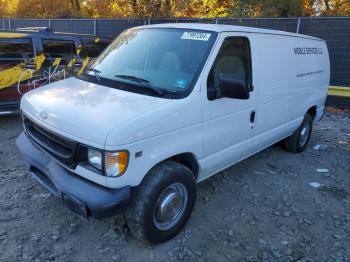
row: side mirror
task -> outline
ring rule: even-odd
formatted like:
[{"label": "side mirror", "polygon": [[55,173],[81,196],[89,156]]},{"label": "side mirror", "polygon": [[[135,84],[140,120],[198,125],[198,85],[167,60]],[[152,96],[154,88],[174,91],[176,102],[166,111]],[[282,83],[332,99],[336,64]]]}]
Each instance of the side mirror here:
[{"label": "side mirror", "polygon": [[221,91],[223,97],[231,98],[240,99],[244,100],[249,99],[249,92],[248,88],[246,84],[246,79],[242,76],[231,74],[221,73],[219,76],[219,80]]}]

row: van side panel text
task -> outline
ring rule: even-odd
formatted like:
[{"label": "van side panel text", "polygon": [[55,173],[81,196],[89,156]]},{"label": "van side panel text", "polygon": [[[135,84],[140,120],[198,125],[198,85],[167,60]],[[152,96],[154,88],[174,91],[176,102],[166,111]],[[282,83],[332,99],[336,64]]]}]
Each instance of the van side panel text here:
[{"label": "van side panel text", "polygon": [[297,55],[319,55],[323,54],[323,52],[322,48],[304,47],[297,47],[295,48],[294,49],[294,53]]}]

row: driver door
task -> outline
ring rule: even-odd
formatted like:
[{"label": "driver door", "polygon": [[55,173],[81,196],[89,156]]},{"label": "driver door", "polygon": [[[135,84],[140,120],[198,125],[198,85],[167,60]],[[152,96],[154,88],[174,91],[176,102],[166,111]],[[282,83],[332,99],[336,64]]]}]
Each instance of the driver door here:
[{"label": "driver door", "polygon": [[[204,153],[205,159],[203,163],[205,171],[200,179],[201,180],[217,172],[226,168],[248,156],[252,153],[252,139],[254,134],[255,112],[257,105],[257,91],[253,88],[256,81],[256,76],[252,72],[252,57],[254,54],[251,48],[252,36],[237,35],[228,33],[223,33],[220,37],[206,69],[205,69],[201,86],[203,111],[203,133]],[[233,74],[237,76],[243,76],[246,80],[246,85],[250,88],[249,99],[243,100],[223,97],[220,90],[220,83],[219,78],[220,74]]]}]

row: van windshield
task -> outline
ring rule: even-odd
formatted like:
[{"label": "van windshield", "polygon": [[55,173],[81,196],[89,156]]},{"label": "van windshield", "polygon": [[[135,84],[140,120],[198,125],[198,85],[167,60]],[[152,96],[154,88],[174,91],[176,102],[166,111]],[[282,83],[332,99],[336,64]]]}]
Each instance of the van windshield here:
[{"label": "van windshield", "polygon": [[216,32],[211,32],[198,30],[178,29],[130,29],[119,35],[101,54],[92,65],[86,70],[85,75],[88,75],[90,80],[95,79],[96,83],[113,87],[121,88],[113,82],[128,84],[133,88],[127,88],[123,85],[123,90],[159,96],[185,97],[191,91],[206,60],[213,44],[216,38]]}]

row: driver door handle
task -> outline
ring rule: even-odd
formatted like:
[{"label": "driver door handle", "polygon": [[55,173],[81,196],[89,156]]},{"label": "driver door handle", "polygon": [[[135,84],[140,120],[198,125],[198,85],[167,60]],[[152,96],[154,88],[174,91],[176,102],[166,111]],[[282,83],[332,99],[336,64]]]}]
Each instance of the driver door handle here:
[{"label": "driver door handle", "polygon": [[256,115],[255,111],[251,111],[250,118],[250,122],[253,123],[255,122],[255,115]]}]

